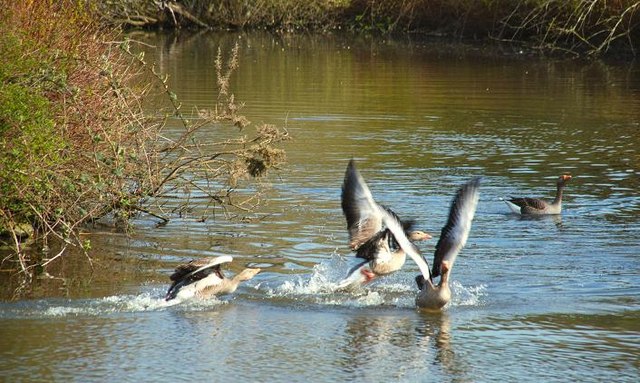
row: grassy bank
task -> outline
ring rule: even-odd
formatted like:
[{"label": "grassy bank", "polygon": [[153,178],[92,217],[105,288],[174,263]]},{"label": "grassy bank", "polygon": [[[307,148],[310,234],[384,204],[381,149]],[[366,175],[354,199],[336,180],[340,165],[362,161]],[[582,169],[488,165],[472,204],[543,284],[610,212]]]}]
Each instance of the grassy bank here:
[{"label": "grassy bank", "polygon": [[[198,219],[205,219],[217,209],[227,212],[235,208],[242,212],[251,210],[256,199],[249,191],[244,199],[236,198],[245,181],[261,176],[284,161],[284,151],[276,145],[287,138],[287,133],[273,126],[264,125],[251,129],[228,87],[230,77],[237,67],[237,50],[219,53],[211,74],[217,77],[220,91],[215,111],[201,111],[203,117],[194,122],[182,117],[179,99],[167,85],[166,77],[154,69],[134,47],[115,30],[104,27],[93,3],[79,0],[39,0],[19,2],[4,2],[0,10],[0,246],[12,249],[9,256],[0,258],[1,269],[28,271],[37,265],[44,266],[63,255],[69,246],[77,246],[89,251],[91,244],[80,237],[79,230],[87,224],[100,219],[126,230],[133,217],[144,213],[163,223],[173,218],[172,213],[162,210],[163,198],[170,198],[173,190],[189,193],[197,182],[198,194],[209,202],[203,212],[194,212]],[[150,117],[143,114],[142,102],[150,91],[163,93],[171,107]],[[203,129],[220,129],[226,127],[238,132],[237,138],[201,145],[197,133]],[[183,134],[169,141],[162,133],[169,115],[182,123]]]},{"label": "grassy bank", "polygon": [[101,11],[110,22],[131,27],[188,27],[221,29],[254,28],[282,31],[332,31],[337,29],[376,34],[409,33],[416,35],[435,35],[458,39],[478,39],[515,43],[545,52],[561,52],[576,56],[599,56],[611,54],[637,55],[640,42],[640,0],[578,0],[574,1],[554,0],[486,0],[482,1],[458,0],[266,0],[259,1],[247,0],[230,1],[178,0],[162,3],[158,6],[146,0],[117,0],[103,5]]}]

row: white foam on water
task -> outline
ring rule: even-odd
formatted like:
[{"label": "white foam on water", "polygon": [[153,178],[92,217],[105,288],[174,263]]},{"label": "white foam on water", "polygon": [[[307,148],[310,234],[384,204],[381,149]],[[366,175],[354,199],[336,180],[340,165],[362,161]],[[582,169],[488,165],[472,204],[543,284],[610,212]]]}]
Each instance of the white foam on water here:
[{"label": "white foam on water", "polygon": [[486,285],[481,284],[476,286],[465,286],[457,281],[453,281],[450,286],[452,293],[452,300],[450,305],[455,306],[477,306],[482,305],[483,299],[487,294],[486,291]]},{"label": "white foam on water", "polygon": [[80,315],[86,313],[86,308],[76,307],[65,307],[59,306],[61,307],[51,307],[46,310],[43,314],[43,316],[52,317],[60,317],[72,315]]},{"label": "white foam on water", "polygon": [[193,299],[183,302],[176,299],[169,301],[165,301],[163,297],[156,292],[145,292],[137,295],[119,295],[90,300],[84,300],[68,301],[73,304],[72,306],[58,305],[50,307],[38,314],[49,317],[57,317],[87,315],[102,315],[112,313],[135,312],[155,311],[164,310],[174,306],[180,305],[180,309],[192,311],[204,310],[227,303],[226,301],[220,300],[215,297],[208,299]]},{"label": "white foam on water", "polygon": [[309,278],[297,277],[296,280],[290,281],[292,280],[285,281],[280,285],[272,289],[267,290],[267,296],[283,296],[298,295],[302,296],[307,295],[330,294],[335,290],[337,285],[335,281],[331,281],[334,279],[336,273],[330,262],[330,264],[321,263],[314,266],[311,277]]},{"label": "white foam on water", "polygon": [[[337,290],[338,284],[345,276],[350,267],[344,257],[335,254],[332,258],[314,266],[310,276],[298,276],[272,287],[267,286],[261,283],[247,287],[263,292],[266,299],[285,299],[322,305],[352,307],[364,307],[384,305],[407,308],[413,308],[417,290],[415,285],[406,280],[406,274],[396,274],[378,279],[373,283],[347,290]],[[161,288],[154,289],[135,295],[119,295],[87,300],[70,300],[63,303],[53,303],[43,310],[36,313],[32,312],[27,315],[58,317],[88,315],[101,315],[113,313],[139,312],[169,310],[201,311],[229,303],[224,298],[194,299],[183,301],[176,299],[166,302],[163,297],[165,291]],[[452,297],[449,307],[464,306],[478,306],[483,304],[483,299],[486,295],[486,285],[466,286],[457,281],[451,281]]]},{"label": "white foam on water", "polygon": [[[288,280],[275,287],[265,289],[265,297],[270,298],[282,298],[325,305],[333,305],[351,307],[361,307],[385,305],[410,308],[414,307],[415,298],[418,292],[414,284],[403,279],[406,275],[400,274],[383,277],[372,283],[347,290],[338,290],[338,284],[343,278],[349,268],[344,258],[335,253],[332,258],[327,261],[315,265],[310,276],[299,276],[292,280]],[[482,304],[486,291],[486,285],[466,286],[454,280],[451,284],[452,298],[451,306],[477,306]]]},{"label": "white foam on water", "polygon": [[285,281],[279,285],[265,290],[267,298],[285,298],[300,301],[308,301],[316,304],[352,307],[361,307],[385,305],[391,305],[403,307],[412,307],[415,289],[411,286],[397,281],[397,278],[385,277],[366,285],[344,290],[338,288],[339,284],[343,279],[350,268],[344,257],[335,254],[332,258],[313,267],[311,276],[300,276],[293,280]]}]

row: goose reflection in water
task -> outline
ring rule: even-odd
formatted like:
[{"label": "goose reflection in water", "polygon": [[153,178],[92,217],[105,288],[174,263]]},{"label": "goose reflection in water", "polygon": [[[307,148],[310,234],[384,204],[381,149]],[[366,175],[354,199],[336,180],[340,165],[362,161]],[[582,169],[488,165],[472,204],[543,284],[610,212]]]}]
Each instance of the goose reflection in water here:
[{"label": "goose reflection in water", "polygon": [[[376,380],[376,371],[382,368],[393,368],[397,370],[397,376],[405,378],[422,376],[431,369],[440,368],[450,374],[466,380],[468,370],[467,364],[460,362],[460,356],[454,352],[451,342],[451,322],[447,311],[429,314],[417,313],[418,317],[410,316],[400,318],[394,315],[366,315],[355,316],[349,319],[343,334],[345,341],[341,349],[344,356],[341,362],[342,369],[360,380]],[[407,355],[413,356],[407,359]]]},{"label": "goose reflection in water", "polygon": [[424,351],[428,350],[434,353],[432,364],[439,366],[450,376],[455,377],[452,381],[472,381],[473,374],[470,371],[470,365],[464,360],[460,354],[455,352],[455,342],[452,342],[453,337],[453,333],[451,329],[451,319],[448,311],[442,311],[440,312],[418,312],[418,314],[423,321],[415,330],[418,340],[419,348]]},{"label": "goose reflection in water", "polygon": [[562,215],[558,214],[552,215],[521,215],[507,214],[515,218],[512,218],[519,221],[550,221],[559,229],[564,228]]}]

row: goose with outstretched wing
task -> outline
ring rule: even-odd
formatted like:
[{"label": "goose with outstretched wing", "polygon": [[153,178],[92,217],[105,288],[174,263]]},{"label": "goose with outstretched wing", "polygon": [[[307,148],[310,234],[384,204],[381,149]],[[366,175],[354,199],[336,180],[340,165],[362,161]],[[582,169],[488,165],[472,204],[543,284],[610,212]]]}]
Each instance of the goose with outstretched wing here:
[{"label": "goose with outstretched wing", "polygon": [[[451,299],[451,291],[449,285],[450,274],[458,254],[465,245],[467,241],[479,199],[480,178],[474,178],[461,187],[457,192],[451,204],[449,215],[446,225],[442,229],[441,234],[436,246],[432,270],[427,269],[426,274],[421,268],[421,274],[415,278],[420,290],[416,299],[416,305],[420,308],[430,310],[438,310],[445,306]],[[440,277],[439,283],[435,283],[436,277]]]},{"label": "goose with outstretched wing", "polygon": [[194,260],[178,266],[170,277],[172,283],[166,294],[165,299],[167,301],[175,299],[184,300],[195,297],[204,298],[233,293],[237,288],[240,283],[251,279],[262,270],[258,268],[247,268],[231,278],[226,277],[223,273],[221,267],[222,264],[232,262],[233,258],[230,256],[222,256],[214,258],[206,258]]},{"label": "goose with outstretched wing", "polygon": [[[364,179],[356,168],[353,158],[347,167],[342,188],[341,204],[347,223],[347,227],[349,234],[349,246],[356,254],[363,261],[351,269],[346,278],[338,283],[337,288],[355,287],[369,282],[380,276],[386,275],[397,271],[404,265],[407,255],[420,257],[411,241],[429,240],[432,236],[425,232],[413,229],[414,221],[403,221],[390,209],[376,203]],[[403,246],[398,239],[395,231],[400,232],[406,241]]]}]

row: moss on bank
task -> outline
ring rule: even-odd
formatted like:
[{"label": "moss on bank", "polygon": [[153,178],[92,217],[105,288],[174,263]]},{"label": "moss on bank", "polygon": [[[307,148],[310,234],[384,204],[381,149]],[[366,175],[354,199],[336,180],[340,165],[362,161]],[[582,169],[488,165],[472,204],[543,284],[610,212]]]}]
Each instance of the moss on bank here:
[{"label": "moss on bank", "polygon": [[562,52],[577,56],[600,56],[608,54],[637,55],[640,41],[640,1],[634,0],[605,1],[599,0],[578,0],[574,1],[554,0],[488,0],[480,1],[458,0],[273,0],[257,1],[244,0],[232,1],[180,0],[153,2],[143,0],[117,0],[102,3],[101,10],[107,20],[115,24],[136,27],[167,28],[188,27],[224,29],[232,28],[265,29],[277,31],[330,31],[339,29],[363,33],[410,33],[416,35],[436,35],[459,39],[484,39],[521,44],[545,52]]}]

